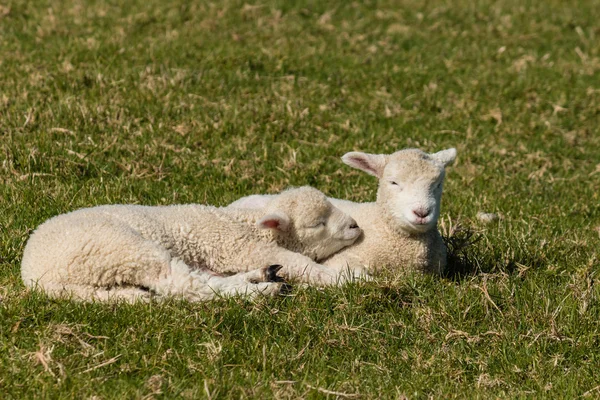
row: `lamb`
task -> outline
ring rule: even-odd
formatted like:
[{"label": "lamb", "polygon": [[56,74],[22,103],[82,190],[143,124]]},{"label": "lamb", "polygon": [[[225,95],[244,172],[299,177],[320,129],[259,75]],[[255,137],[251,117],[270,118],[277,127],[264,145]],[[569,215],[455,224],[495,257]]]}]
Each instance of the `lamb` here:
[{"label": "lamb", "polygon": [[82,209],[52,218],[39,226],[29,239],[24,251],[21,273],[26,286],[39,287],[53,297],[70,296],[76,299],[87,300],[123,299],[130,302],[147,298],[153,293],[163,296],[179,296],[192,301],[210,300],[217,295],[249,294],[278,294],[282,285],[276,273],[287,279],[297,278],[304,282],[321,285],[337,284],[348,279],[346,275],[315,263],[314,259],[323,259],[355,241],[363,233],[354,220],[334,207],[320,191],[308,186],[283,192],[263,210],[238,210],[193,204],[168,206],[108,205]]},{"label": "lamb", "polygon": [[[321,260],[323,265],[338,268],[345,265],[351,268],[365,268],[372,270],[385,267],[398,268],[415,268],[426,272],[441,273],[446,265],[446,248],[437,227],[446,166],[452,165],[456,157],[456,149],[452,148],[431,154],[416,149],[404,149],[391,154],[370,154],[359,152],[349,152],[342,157],[343,162],[378,178],[379,184],[376,203],[357,203],[345,200],[329,199],[336,207],[354,218],[364,231],[363,236],[351,246],[344,249],[325,260]],[[238,200],[228,206],[234,208],[249,208],[260,209],[276,199],[276,195],[252,195]]]}]

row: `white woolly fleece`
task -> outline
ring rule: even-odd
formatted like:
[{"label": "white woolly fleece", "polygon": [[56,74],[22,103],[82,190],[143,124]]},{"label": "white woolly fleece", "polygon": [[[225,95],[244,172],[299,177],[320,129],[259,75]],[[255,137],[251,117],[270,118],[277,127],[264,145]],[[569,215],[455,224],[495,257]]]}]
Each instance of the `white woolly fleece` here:
[{"label": "white woolly fleece", "polygon": [[131,205],[109,205],[83,209],[54,217],[39,226],[29,239],[22,260],[22,279],[27,286],[38,287],[55,296],[71,295],[84,300],[116,298],[132,301],[149,297],[148,290],[159,295],[178,295],[190,300],[208,300],[216,295],[274,293],[279,291],[281,283],[267,281],[275,275],[270,265],[279,264],[284,267],[278,272],[286,279],[296,278],[308,283],[327,285],[343,282],[345,278],[335,271],[315,263],[313,259],[326,257],[355,241],[361,233],[354,220],[334,207],[321,192],[308,186],[283,192],[266,210],[238,210],[199,205],[181,205],[152,207]]}]

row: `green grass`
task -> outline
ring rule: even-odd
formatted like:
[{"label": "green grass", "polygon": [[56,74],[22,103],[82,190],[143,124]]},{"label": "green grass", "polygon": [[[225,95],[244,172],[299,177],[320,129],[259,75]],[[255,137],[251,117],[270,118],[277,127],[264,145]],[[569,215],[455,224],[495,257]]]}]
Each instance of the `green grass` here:
[{"label": "green grass", "polygon": [[[257,3],[227,0],[212,3],[196,1],[35,1],[9,0],[0,7],[0,388],[3,398],[334,398],[338,396],[369,398],[575,398],[600,396],[600,312],[598,280],[600,239],[600,8],[597,1],[466,1],[268,1]],[[48,217],[82,207],[110,203],[164,204],[193,202],[223,205],[250,193],[275,192],[288,186],[310,184],[332,196],[360,201],[374,200],[376,180],[341,163],[339,157],[347,151],[390,152],[408,146],[431,151],[456,146],[460,158],[448,173],[440,224],[452,251],[449,277],[439,278],[406,272],[336,289],[297,288],[291,296],[248,302],[237,298],[196,305],[177,301],[155,304],[86,304],[53,300],[24,288],[19,275],[20,258],[29,233]],[[484,226],[475,216],[481,211],[500,213],[501,220]]]}]

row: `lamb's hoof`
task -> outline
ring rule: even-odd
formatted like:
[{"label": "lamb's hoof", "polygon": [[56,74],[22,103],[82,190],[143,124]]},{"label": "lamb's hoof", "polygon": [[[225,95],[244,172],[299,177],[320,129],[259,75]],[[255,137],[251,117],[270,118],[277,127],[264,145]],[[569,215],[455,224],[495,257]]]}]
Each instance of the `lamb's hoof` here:
[{"label": "lamb's hoof", "polygon": [[280,290],[279,294],[282,295],[286,296],[291,294],[293,288],[292,287],[290,284],[284,282],[281,287]]},{"label": "lamb's hoof", "polygon": [[250,293],[246,293],[250,298],[254,298],[258,296],[275,296],[281,294],[282,289],[286,285],[285,283],[271,282],[262,282],[255,284]]},{"label": "lamb's hoof", "polygon": [[268,282],[284,282],[283,278],[277,275],[277,271],[278,272],[284,267],[281,265],[272,265],[266,268],[266,277]]}]

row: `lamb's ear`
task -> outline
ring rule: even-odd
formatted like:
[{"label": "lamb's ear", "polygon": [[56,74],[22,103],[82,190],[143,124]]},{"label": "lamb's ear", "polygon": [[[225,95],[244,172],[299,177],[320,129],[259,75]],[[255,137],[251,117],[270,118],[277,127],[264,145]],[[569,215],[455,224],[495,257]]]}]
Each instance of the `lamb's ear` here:
[{"label": "lamb's ear", "polygon": [[290,222],[289,217],[285,214],[281,212],[276,211],[268,214],[263,217],[257,222],[257,226],[261,229],[271,229],[279,231],[285,231],[289,228]]},{"label": "lamb's ear", "polygon": [[451,148],[449,149],[443,150],[436,153],[429,154],[431,155],[429,156],[442,164],[442,165],[447,166],[448,166],[453,164],[456,158],[457,154],[457,152],[455,148]]},{"label": "lamb's ear", "polygon": [[387,161],[386,156],[382,154],[371,154],[359,152],[349,152],[342,157],[342,161],[349,166],[359,169],[371,175],[381,178]]}]

